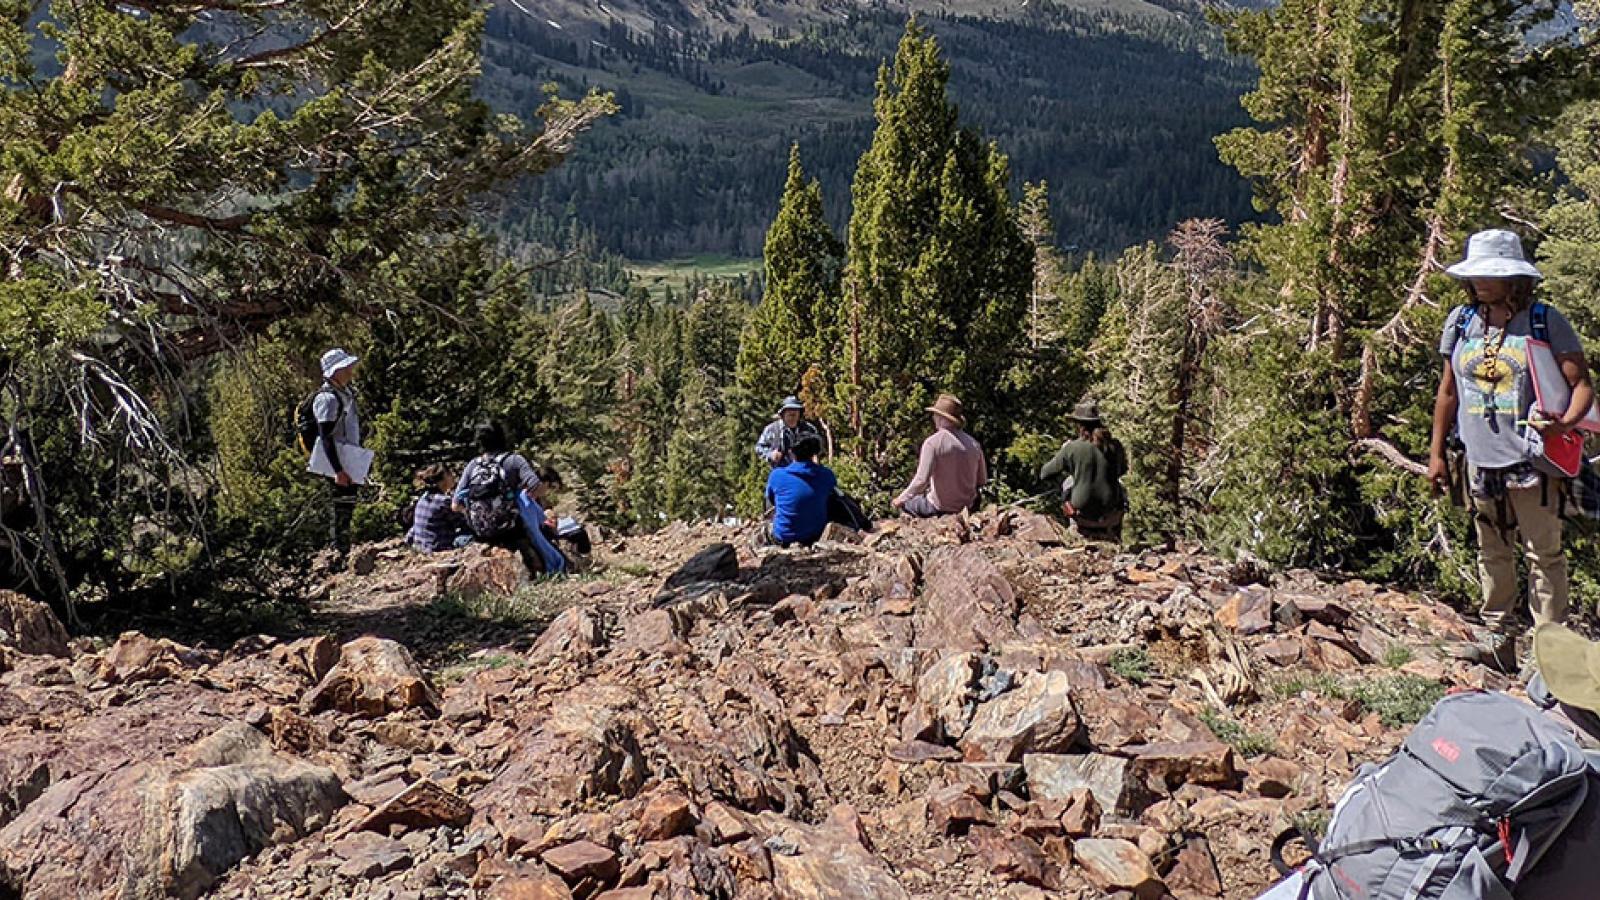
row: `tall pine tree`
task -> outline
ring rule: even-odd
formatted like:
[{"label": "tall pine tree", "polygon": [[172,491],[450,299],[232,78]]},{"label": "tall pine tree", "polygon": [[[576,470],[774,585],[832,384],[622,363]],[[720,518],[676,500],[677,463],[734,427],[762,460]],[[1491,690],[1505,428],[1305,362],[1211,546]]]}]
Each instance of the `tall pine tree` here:
[{"label": "tall pine tree", "polygon": [[1005,156],[958,123],[957,111],[946,94],[950,70],[934,40],[914,22],[908,26],[892,66],[879,71],[874,140],[859,162],[854,182],[845,285],[838,314],[843,364],[836,376],[841,404],[847,411],[852,450],[867,467],[870,482],[881,488],[907,475],[916,442],[927,427],[924,409],[941,390],[959,394],[972,412],[971,423],[980,439],[1005,433],[1005,423],[1018,412],[1006,390],[1006,376],[1025,323],[1032,278],[1032,251],[1020,228],[1008,193],[1009,169]]},{"label": "tall pine tree", "polygon": [[[739,348],[736,375],[738,390],[737,410],[744,426],[754,429],[783,396],[798,392],[808,370],[820,364],[825,347],[833,347],[837,332],[830,317],[837,307],[843,247],[826,222],[820,183],[806,180],[797,144],[791,148],[786,184],[778,213],[768,232],[765,247],[765,295],[745,328]],[[812,415],[828,415],[827,409],[812,409]]]},{"label": "tall pine tree", "polygon": [[[1590,38],[1543,40],[1538,32],[1558,11],[1551,0],[1287,0],[1269,9],[1228,16],[1230,48],[1255,56],[1262,75],[1244,105],[1259,124],[1219,138],[1223,158],[1255,181],[1258,207],[1278,213],[1280,222],[1244,229],[1246,254],[1265,272],[1266,289],[1243,296],[1252,331],[1228,355],[1219,457],[1230,461],[1215,486],[1219,529],[1259,551],[1298,561],[1351,561],[1353,554],[1413,553],[1431,539],[1394,540],[1396,526],[1433,528],[1413,458],[1425,452],[1436,362],[1432,350],[1443,313],[1455,296],[1440,273],[1469,231],[1501,225],[1500,209],[1534,175],[1529,145],[1574,98],[1593,91],[1595,60]],[[1370,450],[1405,467],[1350,465],[1351,449]],[[1429,565],[1436,554],[1422,551],[1403,564]]]}]

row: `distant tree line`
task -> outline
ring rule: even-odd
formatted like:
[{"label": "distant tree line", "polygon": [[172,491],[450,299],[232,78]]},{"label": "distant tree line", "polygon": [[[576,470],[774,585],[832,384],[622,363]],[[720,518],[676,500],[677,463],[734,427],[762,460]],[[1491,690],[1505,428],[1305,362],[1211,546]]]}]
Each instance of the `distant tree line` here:
[{"label": "distant tree line", "polygon": [[[784,174],[777,160],[798,139],[810,170],[831,196],[845,197],[873,127],[869,116],[878,60],[893,52],[903,18],[886,10],[856,10],[846,22],[811,27],[786,38],[658,26],[651,33],[635,33],[614,22],[599,46],[550,48],[554,31],[540,21],[508,9],[489,17],[485,96],[512,110],[535,106],[547,81],[576,92],[598,86],[615,92],[623,114],[594,133],[567,169],[532,185],[507,205],[501,221],[508,230],[522,217],[571,205],[608,248],[633,259],[662,259],[704,253],[758,256]],[[1013,166],[1013,190],[1025,180],[1049,180],[1058,243],[1104,253],[1151,238],[1181,218],[1206,214],[1242,222],[1252,217],[1248,183],[1218,161],[1208,139],[1243,122],[1237,101],[1251,78],[1249,64],[1224,52],[1219,38],[1192,15],[1164,21],[1089,15],[1042,3],[1039,13],[1019,22],[942,15],[928,20],[959,76],[952,83],[953,98],[969,121],[1006,146]],[[831,223],[842,229],[851,207],[844,201],[830,206]],[[653,100],[640,99],[641,80],[649,83]],[[789,99],[776,115],[774,97]]]}]

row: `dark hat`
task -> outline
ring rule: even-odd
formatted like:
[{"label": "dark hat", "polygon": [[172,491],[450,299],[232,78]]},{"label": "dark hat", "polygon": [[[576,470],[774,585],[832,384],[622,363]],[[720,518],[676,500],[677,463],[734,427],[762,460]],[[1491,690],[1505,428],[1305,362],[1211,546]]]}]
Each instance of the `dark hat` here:
[{"label": "dark hat", "polygon": [[932,406],[925,408],[926,411],[942,417],[954,422],[960,427],[964,427],[966,423],[963,404],[960,400],[953,395],[945,393],[940,395]]},{"label": "dark hat", "polygon": [[785,411],[795,410],[804,413],[805,407],[803,402],[796,396],[791,395],[785,398],[779,410],[774,416],[774,418],[780,418]]},{"label": "dark hat", "polygon": [[1093,400],[1086,399],[1077,404],[1068,418],[1081,423],[1094,424],[1101,422],[1101,417],[1097,402]]}]

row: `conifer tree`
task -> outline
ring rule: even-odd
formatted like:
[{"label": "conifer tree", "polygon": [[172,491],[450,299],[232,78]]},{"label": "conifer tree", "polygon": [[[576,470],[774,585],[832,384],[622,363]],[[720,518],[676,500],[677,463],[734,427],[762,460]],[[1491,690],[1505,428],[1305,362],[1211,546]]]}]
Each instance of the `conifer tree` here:
[{"label": "conifer tree", "polygon": [[[739,347],[736,380],[740,392],[736,407],[746,427],[755,427],[779,398],[798,392],[806,371],[822,363],[825,348],[834,348],[838,330],[829,316],[837,310],[843,247],[826,222],[820,183],[806,180],[797,144],[791,148],[787,178],[778,213],[768,232],[764,252],[765,293],[744,331]],[[826,415],[828,410],[814,409],[812,415]]]},{"label": "conifer tree", "polygon": [[879,70],[875,137],[857,167],[848,240],[848,264],[839,313],[843,365],[836,375],[841,403],[847,410],[854,454],[869,467],[871,481],[880,487],[904,475],[919,435],[926,430],[924,409],[941,390],[959,394],[973,412],[970,424],[981,439],[1001,433],[1018,411],[1004,387],[1013,349],[1023,332],[1032,277],[1032,256],[1008,196],[1009,169],[1005,156],[960,124],[945,90],[950,72],[934,40],[914,22],[909,24],[892,65]]},{"label": "conifer tree", "polygon": [[1054,342],[1061,319],[1059,289],[1063,274],[1063,264],[1055,245],[1056,236],[1050,213],[1050,205],[1047,182],[1025,184],[1023,199],[1019,208],[1019,222],[1034,255],[1034,261],[1028,318],[1028,337],[1030,345],[1036,350]]},{"label": "conifer tree", "polygon": [[[1595,90],[1593,36],[1543,41],[1536,33],[1556,12],[1556,4],[1507,0],[1288,0],[1267,10],[1227,15],[1229,47],[1254,56],[1262,74],[1244,106],[1260,124],[1218,138],[1223,158],[1255,181],[1258,207],[1276,212],[1281,222],[1244,229],[1244,251],[1264,271],[1268,290],[1244,294],[1250,341],[1223,353],[1239,369],[1224,373],[1228,388],[1219,455],[1231,461],[1216,488],[1218,527],[1251,546],[1266,541],[1298,560],[1345,558],[1364,539],[1410,514],[1398,496],[1424,501],[1419,464],[1408,459],[1426,450],[1438,320],[1451,295],[1440,271],[1470,230],[1497,226],[1501,202],[1533,176],[1529,147],[1569,102]],[[1346,463],[1353,448],[1375,451],[1387,464],[1356,470]],[[1264,434],[1293,436],[1293,453],[1261,451]],[[1282,526],[1282,532],[1263,526],[1263,516]],[[1367,546],[1388,553],[1395,541]],[[1401,553],[1421,546],[1400,541]]]},{"label": "conifer tree", "polygon": [[[476,91],[484,10],[475,0],[275,0],[264,2],[135,0],[93,5],[0,0],[0,315],[0,427],[23,447],[39,518],[32,547],[6,546],[12,558],[75,558],[84,563],[70,579],[58,562],[53,587],[62,594],[77,577],[125,585],[126,529],[94,524],[127,496],[92,483],[91,469],[119,484],[194,484],[205,470],[192,465],[205,442],[189,432],[189,364],[261,335],[277,323],[317,314],[324,322],[414,301],[416,262],[465,239],[471,200],[554,166],[610,104],[600,97],[524,110],[536,125],[494,113]],[[195,519],[187,504],[165,504],[145,521],[187,532]],[[83,496],[88,506],[55,502]]]},{"label": "conifer tree", "polygon": [[1544,212],[1541,224],[1546,236],[1539,246],[1540,266],[1547,279],[1542,286],[1545,296],[1571,318],[1580,333],[1590,339],[1587,345],[1591,359],[1600,351],[1600,301],[1600,103],[1592,102],[1576,106],[1564,117],[1556,137],[1557,161],[1565,180],[1550,207]]}]

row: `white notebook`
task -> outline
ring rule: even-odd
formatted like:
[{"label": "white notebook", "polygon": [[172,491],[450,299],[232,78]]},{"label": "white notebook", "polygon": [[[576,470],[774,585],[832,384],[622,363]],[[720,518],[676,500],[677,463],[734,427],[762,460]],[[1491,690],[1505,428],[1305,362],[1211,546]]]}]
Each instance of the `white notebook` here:
[{"label": "white notebook", "polygon": [[[374,458],[374,451],[352,444],[337,443],[338,455],[345,472],[349,475],[353,483],[366,484]],[[308,472],[326,477],[333,478],[335,474],[323,449],[323,439],[319,436],[313,449],[307,468]]]}]

